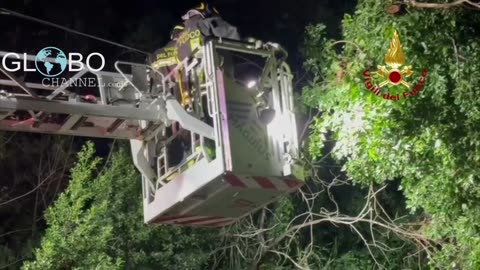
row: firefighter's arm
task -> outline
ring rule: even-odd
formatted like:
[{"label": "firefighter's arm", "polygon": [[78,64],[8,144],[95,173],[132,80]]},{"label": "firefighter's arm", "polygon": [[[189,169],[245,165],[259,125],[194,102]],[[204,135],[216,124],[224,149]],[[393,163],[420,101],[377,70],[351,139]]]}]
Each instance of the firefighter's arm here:
[{"label": "firefighter's arm", "polygon": [[177,64],[177,59],[178,53],[176,48],[171,47],[164,50],[156,54],[156,58],[155,59],[151,64],[154,69],[158,69],[164,67],[175,65]]},{"label": "firefighter's arm", "polygon": [[167,58],[155,60],[151,65],[154,69],[158,69],[164,67],[175,65],[177,64],[176,57],[169,57]]}]

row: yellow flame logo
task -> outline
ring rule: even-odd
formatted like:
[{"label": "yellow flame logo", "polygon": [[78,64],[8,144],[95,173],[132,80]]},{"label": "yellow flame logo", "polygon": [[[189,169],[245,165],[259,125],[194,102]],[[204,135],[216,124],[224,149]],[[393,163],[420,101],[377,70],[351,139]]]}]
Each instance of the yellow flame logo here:
[{"label": "yellow flame logo", "polygon": [[411,65],[402,67],[404,69],[398,69],[405,64],[405,57],[402,50],[399,37],[397,31],[395,31],[391,40],[389,48],[385,56],[385,64],[391,68],[389,70],[386,66],[377,65],[378,70],[376,74],[385,80],[379,84],[379,87],[382,87],[387,84],[396,85],[401,84],[407,87],[410,87],[410,84],[403,79],[406,77],[410,77],[413,73]]},{"label": "yellow flame logo", "polygon": [[395,31],[388,50],[385,56],[385,63],[391,67],[393,68],[397,68],[405,64],[405,59],[401,46],[397,31]]}]

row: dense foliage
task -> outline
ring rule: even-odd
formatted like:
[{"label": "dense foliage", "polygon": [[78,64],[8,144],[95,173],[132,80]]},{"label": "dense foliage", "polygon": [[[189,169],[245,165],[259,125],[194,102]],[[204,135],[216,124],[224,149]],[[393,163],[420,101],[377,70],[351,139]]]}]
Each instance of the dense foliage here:
[{"label": "dense foliage", "polygon": [[141,194],[141,183],[138,174],[132,164],[128,151],[120,150],[114,153],[110,160],[104,164],[95,154],[92,144],[87,144],[78,155],[78,161],[72,170],[69,187],[47,211],[45,215],[48,227],[39,247],[35,252],[35,260],[24,265],[24,269],[200,269],[207,263],[208,253],[198,252],[201,248],[209,250],[208,232],[204,232],[200,235],[196,231],[170,226],[148,226],[143,223],[143,212]]},{"label": "dense foliage", "polygon": [[[344,164],[343,170],[354,182],[366,185],[394,180],[401,180],[400,188],[407,199],[407,205],[412,214],[419,214],[415,230],[429,237],[434,245],[430,265],[445,269],[455,268],[468,269],[480,269],[480,209],[477,204],[480,198],[479,178],[480,158],[480,79],[477,74],[480,69],[480,16],[478,11],[467,9],[434,10],[430,9],[408,9],[404,15],[392,16],[385,12],[386,6],[381,1],[368,0],[360,2],[354,15],[345,17],[342,30],[343,40],[338,42],[324,38],[322,25],[307,28],[307,67],[315,74],[315,78],[304,94],[304,101],[324,113],[315,119],[309,147],[311,155],[319,156],[325,140],[330,134],[336,141],[332,156]],[[425,87],[418,94],[397,102],[383,99],[365,89],[362,72],[366,69],[375,70],[377,65],[384,65],[384,57],[394,30],[398,31],[407,64],[413,65],[415,73],[409,80],[417,82],[423,67],[428,71]],[[384,92],[402,93],[402,86],[385,87]],[[344,45],[339,53],[338,45]]]}]

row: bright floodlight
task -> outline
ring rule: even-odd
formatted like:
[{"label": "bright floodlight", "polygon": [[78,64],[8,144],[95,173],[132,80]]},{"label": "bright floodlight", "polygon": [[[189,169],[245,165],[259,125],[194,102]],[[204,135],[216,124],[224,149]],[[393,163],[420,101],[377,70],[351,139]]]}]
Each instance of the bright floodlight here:
[{"label": "bright floodlight", "polygon": [[248,88],[250,89],[256,86],[257,82],[256,80],[250,80],[249,82],[248,80],[247,87]]}]

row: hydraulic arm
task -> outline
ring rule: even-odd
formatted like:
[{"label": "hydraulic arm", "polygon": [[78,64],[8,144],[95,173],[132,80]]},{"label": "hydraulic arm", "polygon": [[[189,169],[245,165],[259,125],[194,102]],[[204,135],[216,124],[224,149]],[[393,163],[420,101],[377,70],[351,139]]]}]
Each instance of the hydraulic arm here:
[{"label": "hydraulic arm", "polygon": [[[29,81],[0,67],[0,130],[43,133],[105,138],[128,139],[131,143],[133,161],[142,175],[145,222],[214,227],[227,225],[302,186],[303,182],[292,175],[293,160],[297,155],[298,144],[291,85],[292,76],[288,66],[278,55],[278,47],[255,49],[251,44],[221,40],[210,40],[193,55],[179,63],[171,73],[165,76],[148,65],[117,61],[115,65],[116,72],[94,72],[85,68],[69,76],[65,83],[54,87],[43,84],[34,75]],[[254,86],[237,78],[237,63],[234,59],[240,55],[242,60],[252,56],[262,60],[263,66]],[[171,153],[168,146],[182,132],[186,134],[183,160],[177,164],[171,164]],[[173,94],[181,75],[188,88],[188,107],[178,101]],[[96,83],[93,90],[78,84],[78,78],[92,77]],[[23,60],[32,64],[36,58],[28,54]],[[148,73],[158,78],[152,85]],[[8,53],[0,51],[0,57],[4,59]],[[271,117],[262,116],[267,111]],[[44,60],[54,63],[55,59]]]}]

